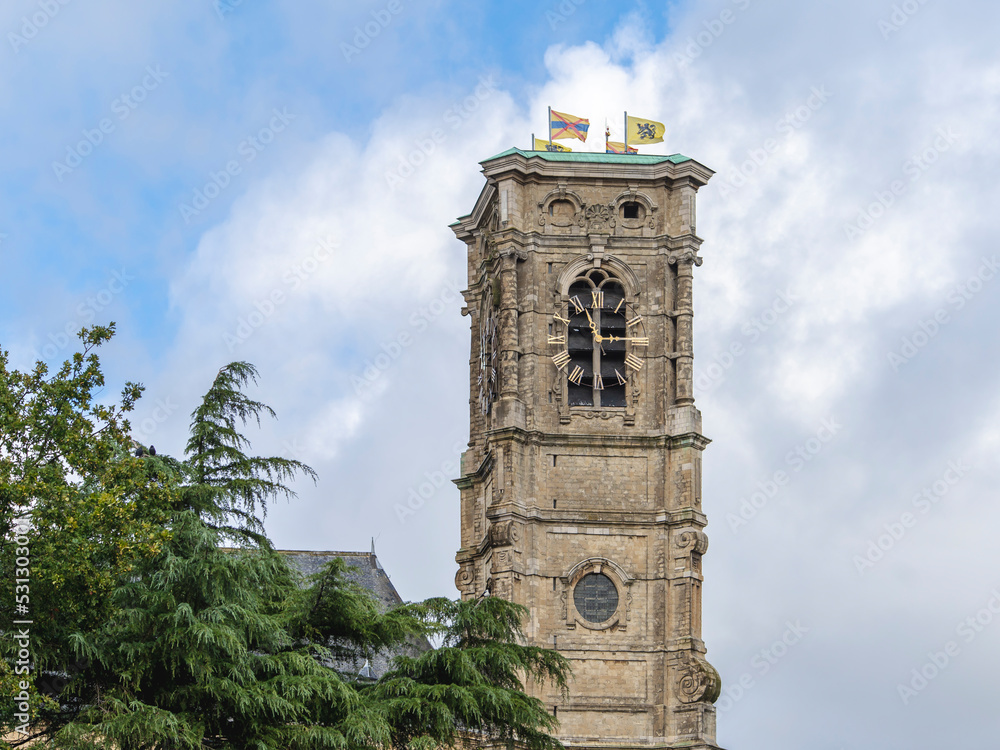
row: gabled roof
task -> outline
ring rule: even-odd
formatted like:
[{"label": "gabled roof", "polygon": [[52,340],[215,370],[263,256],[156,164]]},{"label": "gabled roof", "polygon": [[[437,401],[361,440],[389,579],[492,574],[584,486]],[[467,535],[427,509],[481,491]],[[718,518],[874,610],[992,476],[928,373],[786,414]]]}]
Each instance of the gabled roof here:
[{"label": "gabled roof", "polygon": [[[342,558],[348,565],[347,577],[374,595],[382,612],[404,602],[401,598],[373,552],[277,550],[295,570],[307,577],[320,572],[323,566],[336,558]],[[363,660],[356,663],[339,662],[333,665],[338,671],[354,673],[365,679],[377,679],[387,672],[391,666],[393,658],[399,655],[416,656],[432,648],[425,637],[412,638],[406,645],[392,652],[380,652],[370,660]]]},{"label": "gabled roof", "polygon": [[323,566],[335,558],[342,558],[349,566],[348,577],[373,594],[381,605],[384,611],[403,602],[388,576],[383,569],[374,553],[366,552],[330,551],[277,550],[297,571],[307,577],[320,572]]}]

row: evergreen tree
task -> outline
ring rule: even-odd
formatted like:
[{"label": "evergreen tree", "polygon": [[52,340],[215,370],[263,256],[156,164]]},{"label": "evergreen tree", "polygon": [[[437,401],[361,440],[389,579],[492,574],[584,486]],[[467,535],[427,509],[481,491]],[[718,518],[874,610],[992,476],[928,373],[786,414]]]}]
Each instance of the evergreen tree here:
[{"label": "evergreen tree", "polygon": [[442,646],[415,658],[398,656],[396,668],[366,690],[385,706],[392,728],[393,747],[414,750],[454,744],[459,740],[476,745],[522,747],[531,750],[556,750],[563,745],[549,733],[558,725],[540,700],[524,693],[524,677],[539,683],[550,681],[565,694],[569,662],[555,651],[524,645],[521,623],[528,612],[524,607],[502,599],[488,596],[476,600],[454,601],[442,598],[428,600],[423,606],[424,618],[442,638]]}]

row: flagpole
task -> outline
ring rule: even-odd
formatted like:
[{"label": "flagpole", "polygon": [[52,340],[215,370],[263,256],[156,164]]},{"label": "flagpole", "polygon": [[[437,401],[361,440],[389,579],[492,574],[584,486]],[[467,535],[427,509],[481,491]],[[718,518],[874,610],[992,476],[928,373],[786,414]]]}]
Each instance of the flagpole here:
[{"label": "flagpole", "polygon": [[552,142],[551,131],[552,130],[551,123],[551,108],[549,105],[548,110],[548,121],[547,126],[549,134],[548,140],[551,147]]},{"label": "flagpole", "polygon": [[531,145],[530,150],[534,151],[535,149],[535,144],[534,146],[535,140],[534,133],[532,133],[531,136]]},{"label": "flagpole", "polygon": [[628,152],[629,142],[628,122],[627,111],[624,111],[624,150],[627,156]]}]

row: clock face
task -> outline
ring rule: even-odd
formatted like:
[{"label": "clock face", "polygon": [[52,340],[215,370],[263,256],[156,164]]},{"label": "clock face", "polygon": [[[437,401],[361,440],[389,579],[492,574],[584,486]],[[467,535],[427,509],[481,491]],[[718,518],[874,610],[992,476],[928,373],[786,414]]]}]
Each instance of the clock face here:
[{"label": "clock face", "polygon": [[478,378],[480,407],[483,414],[487,414],[492,403],[496,398],[498,391],[498,330],[496,309],[493,304],[492,293],[484,295],[480,309],[480,342],[479,373]]},{"label": "clock face", "polygon": [[649,341],[641,314],[626,298],[622,284],[602,269],[593,269],[572,283],[566,304],[554,314],[547,343],[557,349],[551,360],[567,380],[570,406],[626,407],[626,386],[642,368]]}]

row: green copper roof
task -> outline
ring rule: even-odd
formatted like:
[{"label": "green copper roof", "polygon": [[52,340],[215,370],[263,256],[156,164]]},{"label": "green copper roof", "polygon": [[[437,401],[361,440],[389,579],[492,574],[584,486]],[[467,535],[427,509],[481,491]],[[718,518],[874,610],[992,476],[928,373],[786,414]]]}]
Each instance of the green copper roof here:
[{"label": "green copper roof", "polygon": [[491,161],[495,159],[516,153],[529,158],[538,157],[548,161],[567,162],[580,162],[626,164],[654,164],[669,162],[676,164],[691,160],[691,158],[680,154],[669,155],[635,154],[614,154],[587,152],[557,152],[524,150],[517,148],[511,148],[484,161]]}]

